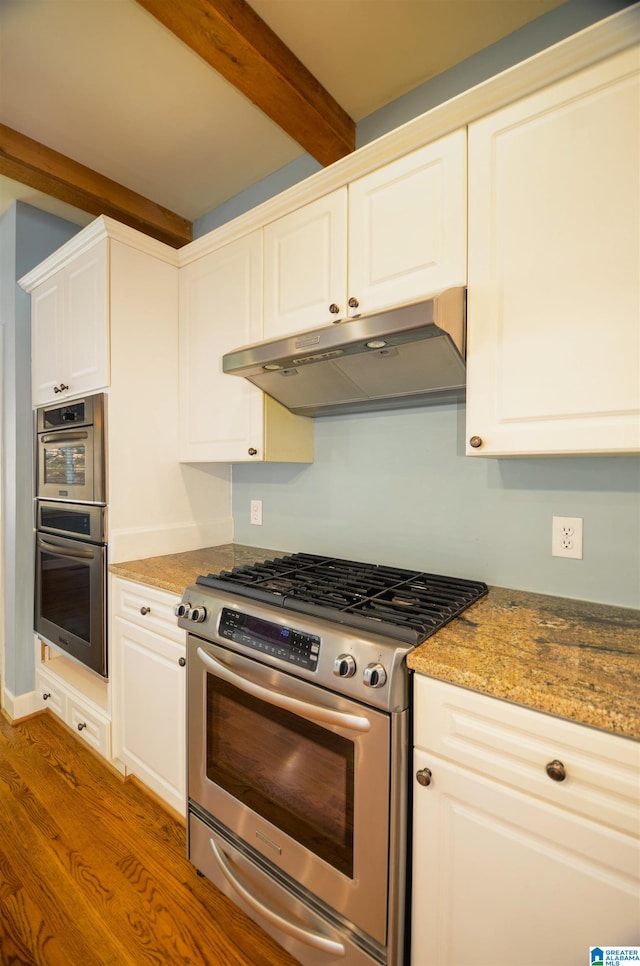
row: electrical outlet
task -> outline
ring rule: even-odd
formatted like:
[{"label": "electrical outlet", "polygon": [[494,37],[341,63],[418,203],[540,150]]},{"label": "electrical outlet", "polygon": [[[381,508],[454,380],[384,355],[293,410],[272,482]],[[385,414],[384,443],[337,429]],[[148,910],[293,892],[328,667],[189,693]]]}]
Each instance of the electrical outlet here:
[{"label": "electrical outlet", "polygon": [[553,516],[552,521],[552,556],[582,559],[583,555],[582,547],[583,543],[583,518],[559,517]]},{"label": "electrical outlet", "polygon": [[262,500],[250,500],[250,524],[255,525],[262,525]]}]

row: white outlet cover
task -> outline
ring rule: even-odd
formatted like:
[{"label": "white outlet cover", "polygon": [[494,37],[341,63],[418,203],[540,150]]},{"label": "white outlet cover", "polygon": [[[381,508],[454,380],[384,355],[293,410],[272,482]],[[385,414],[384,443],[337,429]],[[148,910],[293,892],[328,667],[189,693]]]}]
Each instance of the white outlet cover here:
[{"label": "white outlet cover", "polygon": [[583,518],[553,516],[552,521],[552,556],[574,559],[583,559]]}]

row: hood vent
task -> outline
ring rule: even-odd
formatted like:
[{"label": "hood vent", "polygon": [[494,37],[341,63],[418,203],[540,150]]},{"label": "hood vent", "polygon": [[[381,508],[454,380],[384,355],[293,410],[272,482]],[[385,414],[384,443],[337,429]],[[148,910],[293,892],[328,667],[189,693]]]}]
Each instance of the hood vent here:
[{"label": "hood vent", "polygon": [[426,301],[324,327],[277,340],[235,350],[223,356],[223,371],[245,377],[294,413],[311,416],[404,408],[460,397],[465,386],[465,319],[466,289],[455,287]]}]

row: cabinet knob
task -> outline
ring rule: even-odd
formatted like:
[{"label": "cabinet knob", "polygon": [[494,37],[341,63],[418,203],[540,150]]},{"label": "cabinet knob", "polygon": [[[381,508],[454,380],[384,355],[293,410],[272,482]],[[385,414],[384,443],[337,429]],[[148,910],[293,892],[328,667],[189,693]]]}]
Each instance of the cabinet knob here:
[{"label": "cabinet knob", "polygon": [[184,657],[180,657],[178,661],[179,666],[184,667],[186,664],[186,660]]},{"label": "cabinet knob", "polygon": [[68,390],[69,386],[61,382],[60,386],[55,386],[54,389],[54,393],[60,393]]},{"label": "cabinet knob", "polygon": [[358,299],[354,297],[350,297],[348,301],[348,304],[350,308],[355,308],[359,307],[359,303],[360,304]]},{"label": "cabinet knob", "polygon": [[470,438],[469,443],[472,448],[479,448],[483,445],[483,441],[481,437],[475,435]]},{"label": "cabinet knob", "polygon": [[86,723],[80,722],[77,725],[77,730],[81,732],[83,730],[87,727]]},{"label": "cabinet knob", "polygon": [[250,447],[248,450],[248,455],[253,456],[257,455],[257,449],[253,447]]},{"label": "cabinet knob", "polygon": [[428,768],[423,768],[418,770],[416,774],[416,778],[419,784],[424,787],[431,785],[432,775],[432,771]]},{"label": "cabinet knob", "polygon": [[340,310],[340,308],[336,303],[332,303],[329,307],[329,310],[331,314],[339,314]]},{"label": "cabinet knob", "polygon": [[566,776],[566,769],[562,762],[558,760],[553,760],[546,765],[546,773],[551,779],[557,782],[565,781]]},{"label": "cabinet knob", "polygon": [[140,611],[141,615],[144,616],[150,613],[150,607],[146,606],[141,606]]},{"label": "cabinet knob", "polygon": [[51,697],[51,693],[49,692],[45,692],[42,696],[43,700],[47,700]]}]

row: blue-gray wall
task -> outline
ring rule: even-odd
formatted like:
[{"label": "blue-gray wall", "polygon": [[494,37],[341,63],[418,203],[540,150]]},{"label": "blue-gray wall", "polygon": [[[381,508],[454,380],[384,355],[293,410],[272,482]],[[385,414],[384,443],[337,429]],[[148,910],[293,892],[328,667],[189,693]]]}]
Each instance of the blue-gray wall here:
[{"label": "blue-gray wall", "polygon": [[[399,413],[324,418],[315,420],[315,460],[313,466],[240,464],[233,467],[233,511],[236,542],[291,551],[302,550],[384,562],[483,579],[492,584],[636,607],[640,606],[640,458],[630,457],[490,460],[464,457],[464,405],[448,405]],[[356,135],[360,146],[479,82],[629,4],[612,0],[569,0],[564,5],[360,122]],[[206,233],[316,171],[315,163],[307,155],[201,219],[195,226],[195,235]],[[584,560],[551,558],[551,516],[578,516],[584,519]],[[263,500],[263,527],[249,525],[249,500]]]},{"label": "blue-gray wall", "polygon": [[2,418],[3,459],[2,516],[4,523],[3,563],[5,588],[4,634],[5,656],[5,675],[3,686],[15,696],[32,691],[34,684],[33,610],[34,560],[32,483],[31,332],[30,296],[19,287],[16,280],[25,274],[80,230],[77,226],[18,201],[0,219],[0,322],[3,331]]}]

